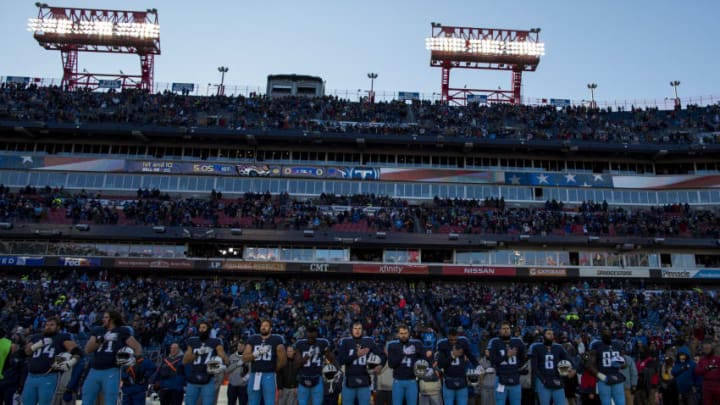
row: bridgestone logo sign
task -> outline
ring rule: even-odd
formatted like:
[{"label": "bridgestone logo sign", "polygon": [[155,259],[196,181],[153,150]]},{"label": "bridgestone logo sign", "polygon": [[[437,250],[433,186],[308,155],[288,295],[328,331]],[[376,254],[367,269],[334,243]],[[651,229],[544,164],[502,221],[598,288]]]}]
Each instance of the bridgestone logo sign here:
[{"label": "bridgestone logo sign", "polygon": [[586,268],[580,268],[579,273],[580,277],[609,277],[632,278],[650,278],[649,269],[635,269],[631,270],[623,269],[608,269]]}]

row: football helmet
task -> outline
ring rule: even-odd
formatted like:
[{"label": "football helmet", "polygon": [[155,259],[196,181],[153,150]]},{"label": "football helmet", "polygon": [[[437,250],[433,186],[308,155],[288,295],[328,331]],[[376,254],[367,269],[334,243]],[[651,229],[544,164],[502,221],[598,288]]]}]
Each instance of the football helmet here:
[{"label": "football helmet", "polygon": [[485,374],[485,369],[480,365],[476,366],[478,367],[473,368],[469,368],[466,372],[466,376],[468,384],[473,387],[476,387],[480,385],[482,378]]},{"label": "football helmet", "polygon": [[226,367],[221,357],[217,356],[211,356],[206,363],[206,369],[208,374],[212,375],[216,375],[224,373],[226,369]]},{"label": "football helmet", "polygon": [[624,357],[618,354],[618,355],[613,356],[611,359],[611,366],[614,368],[624,368],[626,363]]},{"label": "football helmet", "polygon": [[63,370],[66,364],[72,359],[72,355],[68,352],[62,352],[55,356],[51,368],[55,370]]},{"label": "football helmet", "polygon": [[428,370],[430,366],[428,362],[425,360],[421,359],[421,360],[416,361],[413,367],[415,377],[419,379],[423,379],[427,373]]},{"label": "football helmet", "polygon": [[558,364],[558,371],[559,375],[564,377],[569,375],[571,370],[572,370],[572,364],[567,360],[561,360]]},{"label": "football helmet", "polygon": [[327,364],[323,367],[322,372],[323,377],[327,383],[331,381],[335,378],[338,373],[338,370],[336,366],[332,364]]},{"label": "football helmet", "polygon": [[374,353],[369,353],[367,356],[366,362],[366,366],[368,370],[369,371],[373,370],[376,367],[382,364],[382,360],[381,360],[380,356]]},{"label": "football helmet", "polygon": [[116,363],[118,366],[127,367],[133,366],[135,363],[135,355],[134,350],[130,347],[126,346],[121,348],[116,355]]}]

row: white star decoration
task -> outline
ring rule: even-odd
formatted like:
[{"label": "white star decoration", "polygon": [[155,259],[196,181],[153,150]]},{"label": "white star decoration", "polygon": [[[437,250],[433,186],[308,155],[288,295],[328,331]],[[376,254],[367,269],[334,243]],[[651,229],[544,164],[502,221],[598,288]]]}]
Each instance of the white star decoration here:
[{"label": "white star decoration", "polygon": [[34,163],[33,160],[32,156],[21,156],[22,162],[22,164],[28,163],[30,164]]},{"label": "white star decoration", "polygon": [[540,185],[544,183],[549,184],[548,180],[548,176],[544,174],[541,174],[537,176]]},{"label": "white star decoration", "polygon": [[576,182],[575,175],[573,174],[569,174],[569,173],[563,176],[565,177],[567,183],[574,182],[572,183]]},{"label": "white star decoration", "polygon": [[603,182],[604,180],[602,175],[600,174],[595,174],[594,177],[594,181],[596,182],[598,181]]},{"label": "white star decoration", "polygon": [[513,174],[514,175],[510,178],[511,184],[515,185],[519,185],[520,183],[520,179],[517,175]]}]

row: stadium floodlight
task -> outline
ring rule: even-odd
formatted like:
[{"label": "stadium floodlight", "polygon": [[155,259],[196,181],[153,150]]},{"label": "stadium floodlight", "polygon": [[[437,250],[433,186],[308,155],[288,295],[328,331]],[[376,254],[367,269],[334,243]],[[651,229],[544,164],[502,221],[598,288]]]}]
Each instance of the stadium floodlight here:
[{"label": "stadium floodlight", "polygon": [[670,86],[674,88],[675,98],[675,108],[678,109],[680,108],[680,100],[678,96],[678,91],[677,89],[681,82],[677,80],[674,80],[670,82]]},{"label": "stadium floodlight", "polygon": [[590,107],[592,108],[596,108],[596,105],[594,96],[594,92],[597,88],[599,86],[595,83],[590,83],[586,85],[588,86],[587,87],[591,92],[591,103]]},{"label": "stadium floodlight", "polygon": [[220,66],[219,68],[218,66],[218,70],[221,74],[221,81],[219,86],[218,87],[218,91],[217,95],[224,95],[224,79],[225,73],[229,72],[229,67],[224,66]]},{"label": "stadium floodlight", "polygon": [[[153,90],[154,55],[160,55],[160,27],[156,8],[141,11],[74,8],[50,6],[45,3],[36,3],[38,10],[38,17],[28,19],[28,28],[43,49],[60,51],[63,64],[63,74],[62,85],[70,90],[78,86],[93,88],[106,88],[119,77],[108,74],[78,74],[78,52],[120,53],[136,54],[140,57],[141,67],[141,75],[121,75],[121,87],[136,88],[147,90]],[[100,76],[108,79],[101,81]]]},{"label": "stadium floodlight", "polygon": [[514,42],[491,40],[483,40],[471,39],[467,40],[460,38],[426,38],[426,49],[432,51],[455,52],[464,52],[470,54],[498,55],[537,56],[545,56],[545,47],[544,43],[519,42]]},{"label": "stadium floodlight", "polygon": [[[150,22],[123,22],[101,21],[79,21],[76,23],[63,15],[60,19],[53,16],[45,18],[30,18],[28,21],[28,31],[40,36],[56,34],[83,37],[99,37],[106,41],[110,41],[114,38],[134,38],[154,40],[160,38],[160,28],[159,24]],[[94,42],[99,42],[96,38]]]},{"label": "stadium floodlight", "polygon": [[[545,44],[539,40],[540,28],[525,30],[446,26],[433,22],[431,26],[431,36],[425,39],[425,48],[431,52],[430,66],[442,68],[441,81],[441,102],[467,103],[467,94],[485,95],[488,102],[506,102],[517,104],[521,103],[522,72],[536,70],[541,57],[545,55]],[[462,88],[451,88],[449,84],[450,70],[454,68],[494,70],[507,70],[512,72],[512,90],[495,89],[491,90]]]},{"label": "stadium floodlight", "polygon": [[371,80],[371,84],[370,89],[368,93],[368,98],[371,103],[373,103],[375,99],[374,86],[374,80],[378,78],[378,74],[374,72],[367,73],[367,77]]}]

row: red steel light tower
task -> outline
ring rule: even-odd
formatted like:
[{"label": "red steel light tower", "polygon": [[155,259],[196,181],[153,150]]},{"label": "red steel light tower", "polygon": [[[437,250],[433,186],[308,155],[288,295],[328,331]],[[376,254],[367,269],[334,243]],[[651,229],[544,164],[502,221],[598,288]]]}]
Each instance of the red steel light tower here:
[{"label": "red steel light tower", "polygon": [[[48,50],[60,50],[63,67],[62,85],[71,90],[79,86],[93,88],[137,88],[152,91],[154,75],[154,56],[160,54],[160,34],[157,10],[152,8],[144,11],[110,10],[55,7],[42,3],[35,3],[39,10],[38,17],[29,19],[28,30],[34,32],[34,37],[42,47]],[[141,71],[140,75],[100,73],[92,73],[85,71],[78,73],[78,55],[80,51],[85,52],[136,54],[140,57]]]},{"label": "red steel light tower", "polygon": [[[486,96],[488,102],[520,104],[521,100],[522,72],[535,71],[545,51],[543,43],[539,42],[540,29],[520,30],[443,26],[439,23],[432,23],[432,36],[426,39],[426,49],[431,51],[430,66],[442,68],[441,84],[441,101],[459,104],[466,104],[469,95]],[[496,90],[457,88],[450,88],[450,72],[451,68],[494,70],[508,70],[512,72],[512,90]]]}]

